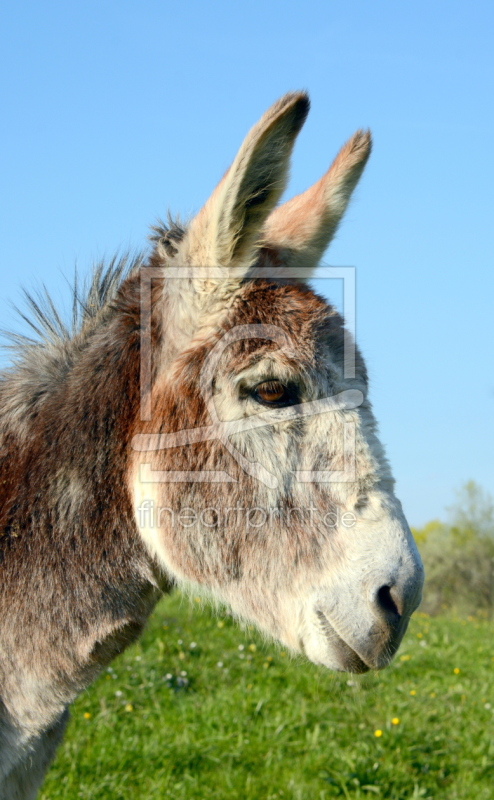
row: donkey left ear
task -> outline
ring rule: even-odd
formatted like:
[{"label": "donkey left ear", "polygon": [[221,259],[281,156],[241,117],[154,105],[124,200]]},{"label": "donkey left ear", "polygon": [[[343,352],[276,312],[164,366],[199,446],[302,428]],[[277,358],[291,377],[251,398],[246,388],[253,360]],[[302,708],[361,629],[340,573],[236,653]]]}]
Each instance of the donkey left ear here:
[{"label": "donkey left ear", "polygon": [[289,159],[295,138],[303,124],[309,109],[309,98],[304,92],[286,94],[269,109],[247,135],[233,163],[205,205],[193,220],[188,230],[186,246],[188,263],[200,267],[239,268],[239,272],[246,271],[256,261],[262,226],[284,190],[288,173]]},{"label": "donkey left ear", "polygon": [[[215,317],[214,308],[224,311],[229,298],[235,293],[251,267],[257,260],[262,243],[262,227],[285,189],[288,173],[289,159],[295,138],[302,126],[309,110],[308,94],[298,92],[287,94],[270,107],[246,137],[233,163],[207,202],[192,221],[175,255],[178,262],[187,273],[182,280],[169,280],[165,282],[168,299],[168,313],[173,319],[175,346],[180,350],[194,332],[203,327],[211,325]],[[160,244],[157,249],[159,262],[166,261],[167,250]]]},{"label": "donkey left ear", "polygon": [[322,178],[305,192],[293,198],[273,211],[266,221],[263,231],[264,245],[268,252],[273,250],[276,255],[276,261],[290,267],[307,268],[307,279],[317,266],[324,252],[334,235],[347,206],[353,191],[362,173],[371,151],[371,132],[358,130],[342,148],[328,170]]}]

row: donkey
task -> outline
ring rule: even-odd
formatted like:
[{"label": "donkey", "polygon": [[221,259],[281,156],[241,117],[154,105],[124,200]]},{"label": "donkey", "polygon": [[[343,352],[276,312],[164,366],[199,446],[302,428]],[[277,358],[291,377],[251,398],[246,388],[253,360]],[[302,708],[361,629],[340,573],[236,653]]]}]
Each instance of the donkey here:
[{"label": "donkey", "polygon": [[366,366],[339,314],[306,284],[337,227],[371,150],[370,133],[358,131],[343,147],[327,173],[306,192],[277,207],[285,186],[291,149],[310,107],[306,93],[285,94],[248,133],[233,163],[205,205],[186,227],[170,220],[154,227],[150,255],[97,268],[84,297],[76,289],[74,323],[69,330],[48,300],[48,311],[31,302],[38,338],[19,340],[13,365],[1,376],[0,679],[0,797],[4,800],[33,799],[65,728],[70,703],[141,631],[158,598],[176,584],[204,591],[287,647],[330,669],[358,672],[385,667],[393,657],[420,597],[424,572],[399,502],[367,396]]}]

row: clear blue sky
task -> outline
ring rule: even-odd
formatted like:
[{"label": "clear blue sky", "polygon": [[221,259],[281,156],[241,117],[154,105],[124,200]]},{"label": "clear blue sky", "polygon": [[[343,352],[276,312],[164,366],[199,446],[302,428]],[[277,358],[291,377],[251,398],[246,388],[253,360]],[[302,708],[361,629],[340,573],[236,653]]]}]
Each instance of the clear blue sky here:
[{"label": "clear blue sky", "polygon": [[[3,1],[0,29],[0,160],[0,215],[1,327],[18,327],[8,302],[20,302],[20,286],[32,287],[42,282],[63,302],[75,260],[83,272],[96,258],[122,248],[144,246],[149,225],[169,208],[187,215],[198,209],[228,165],[247,130],[271,102],[289,89],[308,88],[313,108],[295,149],[290,192],[300,191],[320,176],[344,140],[360,125],[373,129],[375,149],[347,217],[326,257],[326,263],[357,267],[357,336],[370,370],[374,405],[410,524],[418,525],[443,514],[456,488],[470,478],[494,491],[493,135],[494,5],[486,1],[393,2],[254,0],[247,2],[86,1],[82,3]],[[321,287],[337,298],[340,291],[326,282]]]}]

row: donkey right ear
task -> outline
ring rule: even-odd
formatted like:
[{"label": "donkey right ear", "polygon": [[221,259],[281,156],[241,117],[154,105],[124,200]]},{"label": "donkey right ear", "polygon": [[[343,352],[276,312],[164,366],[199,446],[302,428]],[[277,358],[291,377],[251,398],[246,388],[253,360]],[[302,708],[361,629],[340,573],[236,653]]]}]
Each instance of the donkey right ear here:
[{"label": "donkey right ear", "polygon": [[266,221],[263,233],[266,250],[274,252],[277,260],[287,266],[302,268],[305,273],[306,279],[310,277],[335,233],[355,187],[361,175],[371,151],[371,136],[369,131],[358,130],[342,148],[330,167],[320,180],[303,193],[293,198],[275,209]]},{"label": "donkey right ear", "polygon": [[205,205],[191,223],[187,236],[187,260],[192,266],[234,268],[242,276],[256,261],[262,227],[284,190],[288,174],[289,159],[295,138],[303,124],[309,109],[309,98],[304,92],[287,94],[271,106],[246,137],[233,163]]}]

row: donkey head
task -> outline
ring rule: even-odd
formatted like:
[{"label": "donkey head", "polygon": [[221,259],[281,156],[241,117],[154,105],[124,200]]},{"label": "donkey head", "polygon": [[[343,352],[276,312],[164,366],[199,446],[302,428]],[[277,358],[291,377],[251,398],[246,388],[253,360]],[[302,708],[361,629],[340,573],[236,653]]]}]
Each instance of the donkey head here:
[{"label": "donkey head", "polygon": [[229,170],[186,230],[159,228],[151,264],[153,276],[162,277],[163,290],[153,307],[159,333],[153,342],[153,385],[149,408],[135,425],[131,486],[140,534],[166,573],[179,583],[203,587],[241,616],[290,647],[331,668],[358,671],[385,666],[395,652],[420,597],[423,575],[420,560],[393,488],[392,474],[376,434],[376,425],[367,396],[367,378],[364,364],[338,313],[306,285],[334,233],[367,160],[371,145],[369,133],[358,131],[342,149],[326,174],[310,190],[275,208],[285,186],[291,149],[310,107],[306,94],[293,92],[271,107],[247,136]]}]

